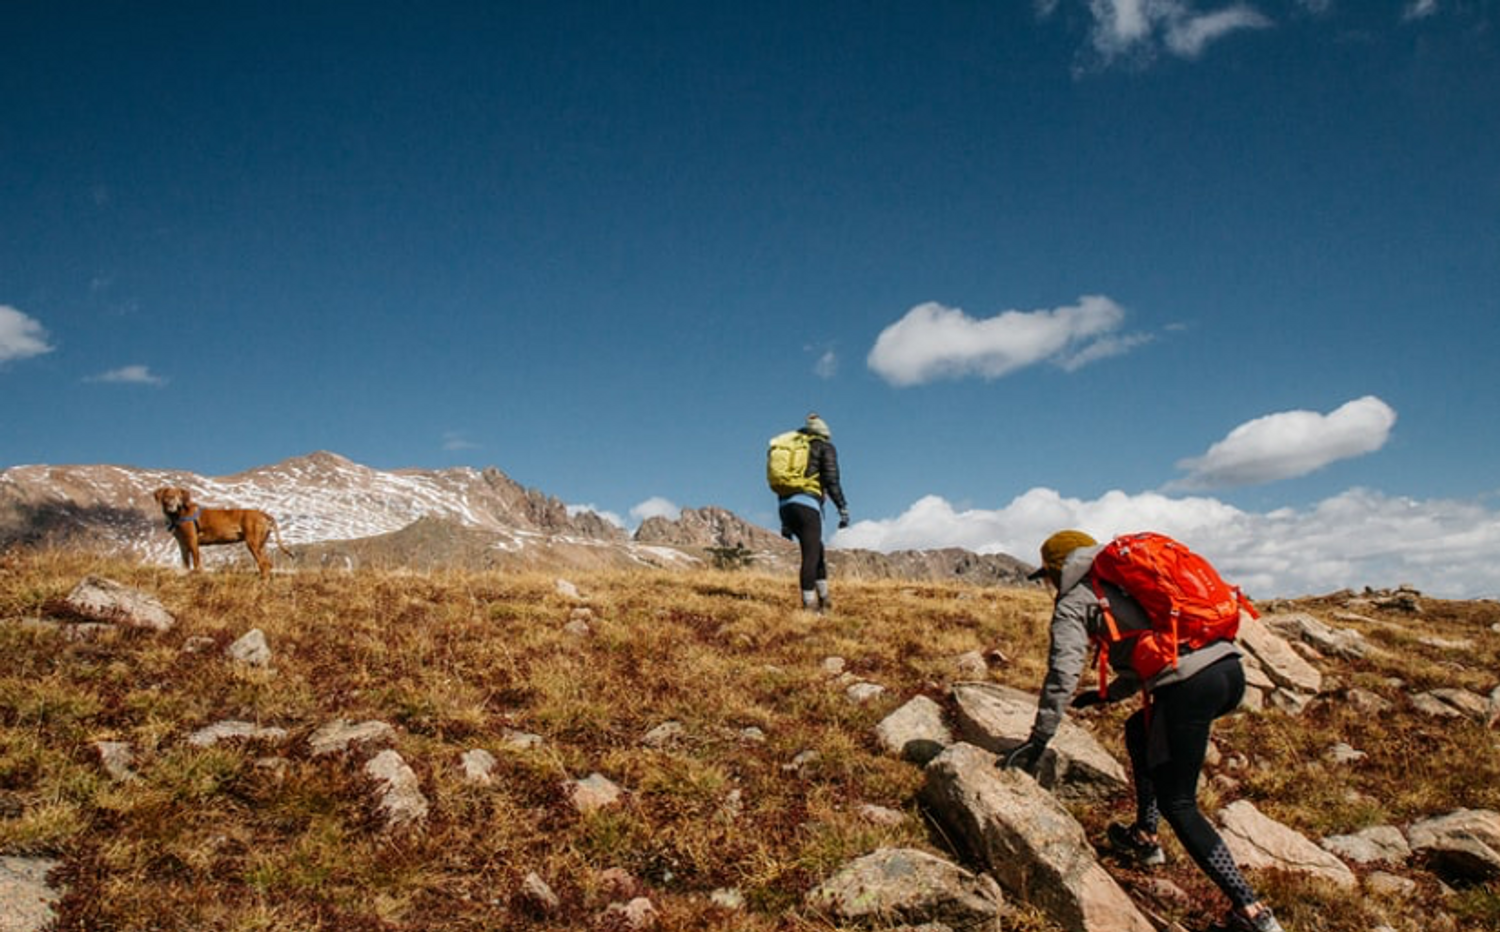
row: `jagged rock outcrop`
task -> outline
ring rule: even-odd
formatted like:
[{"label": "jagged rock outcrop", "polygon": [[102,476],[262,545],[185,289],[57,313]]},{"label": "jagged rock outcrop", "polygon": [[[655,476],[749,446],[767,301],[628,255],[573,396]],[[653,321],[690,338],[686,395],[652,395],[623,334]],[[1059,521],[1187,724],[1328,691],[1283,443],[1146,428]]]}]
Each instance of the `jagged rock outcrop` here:
[{"label": "jagged rock outcrop", "polygon": [[1359,885],[1355,875],[1340,859],[1289,828],[1263,815],[1248,800],[1239,800],[1222,809],[1218,815],[1223,840],[1240,866],[1254,869],[1272,868],[1310,875],[1327,881],[1343,889],[1354,889]]},{"label": "jagged rock outcrop", "polygon": [[725,547],[742,547],[749,551],[788,554],[795,550],[796,545],[772,531],[746,521],[729,511],[718,507],[705,507],[696,509],[683,509],[675,520],[659,516],[645,519],[635,533],[634,538],[637,543],[701,549]]},{"label": "jagged rock outcrop", "polygon": [[995,921],[1003,910],[1003,896],[998,885],[986,875],[973,873],[938,856],[917,849],[883,848],[855,860],[808,893],[806,901],[811,910],[843,922],[887,928],[897,924],[916,925],[935,922],[959,929],[998,928]]},{"label": "jagged rock outcrop", "polygon": [[981,861],[1007,892],[1044,910],[1059,926],[1080,932],[1154,932],[1154,927],[1098,862],[1082,827],[1054,797],[1024,772],[995,768],[993,755],[972,745],[958,742],[927,764],[921,799],[947,830]]},{"label": "jagged rock outcrop", "polygon": [[1462,809],[1416,823],[1409,828],[1408,835],[1413,851],[1424,858],[1438,873],[1455,882],[1470,883],[1484,883],[1500,878],[1500,813],[1490,810]]},{"label": "jagged rock outcrop", "polygon": [[[1128,777],[1124,768],[1089,732],[1069,720],[1065,720],[1038,763],[1037,778],[1041,785],[1067,798],[1106,798],[1128,790]],[[995,683],[965,682],[953,684],[951,690],[956,706],[957,731],[964,741],[998,754],[1020,745],[1029,735],[1037,707],[1035,695]]]}]

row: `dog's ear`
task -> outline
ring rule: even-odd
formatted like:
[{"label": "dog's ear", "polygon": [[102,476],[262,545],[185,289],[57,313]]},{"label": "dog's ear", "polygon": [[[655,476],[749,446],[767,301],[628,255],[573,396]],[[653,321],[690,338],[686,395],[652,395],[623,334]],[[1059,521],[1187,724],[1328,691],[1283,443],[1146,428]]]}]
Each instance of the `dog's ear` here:
[{"label": "dog's ear", "polygon": [[164,487],[156,490],[153,494],[159,506],[165,506],[165,499],[169,491],[168,489]]},{"label": "dog's ear", "polygon": [[194,502],[191,494],[189,490],[185,488],[179,489],[181,501],[181,506],[184,511],[191,510],[194,506]]}]

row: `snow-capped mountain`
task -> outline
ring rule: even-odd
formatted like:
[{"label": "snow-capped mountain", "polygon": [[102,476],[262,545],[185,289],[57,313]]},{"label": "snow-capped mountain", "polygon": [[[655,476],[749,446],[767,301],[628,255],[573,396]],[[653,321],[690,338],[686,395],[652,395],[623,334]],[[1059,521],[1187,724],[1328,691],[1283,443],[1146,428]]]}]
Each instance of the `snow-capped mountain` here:
[{"label": "snow-capped mountain", "polygon": [[[180,470],[144,469],[118,465],[18,466],[0,471],[0,549],[15,544],[48,544],[130,555],[156,564],[176,564],[181,558],[152,493],[163,485],[187,488],[202,507],[257,508],[275,517],[282,538],[300,566],[408,566],[416,568],[546,568],[630,566],[700,566],[714,561],[714,550],[734,551],[765,571],[794,569],[798,548],[775,533],[719,508],[684,509],[677,519],[650,518],[633,536],[591,511],[572,513],[562,501],[519,485],[495,467],[383,471],[360,465],[334,453],[318,452],[228,476],[207,477]],[[867,551],[835,550],[828,555],[834,571],[848,576],[970,580],[981,584],[1022,584],[1029,567],[1007,556],[945,550],[880,554]],[[208,547],[202,555],[208,565],[247,559],[244,547]],[[272,550],[278,567],[288,558]]]},{"label": "snow-capped mountain", "polygon": [[161,486],[184,486],[203,507],[257,508],[273,515],[289,548],[390,535],[426,518],[488,534],[499,549],[522,549],[542,539],[602,546],[629,545],[627,533],[589,511],[570,516],[563,502],[519,485],[495,468],[379,471],[331,453],[320,452],[225,477],[204,477],[189,472],[106,465],[68,466],[19,466],[0,471],[0,543],[86,540],[98,547],[130,553],[153,562],[175,562],[178,552],[152,495]]}]

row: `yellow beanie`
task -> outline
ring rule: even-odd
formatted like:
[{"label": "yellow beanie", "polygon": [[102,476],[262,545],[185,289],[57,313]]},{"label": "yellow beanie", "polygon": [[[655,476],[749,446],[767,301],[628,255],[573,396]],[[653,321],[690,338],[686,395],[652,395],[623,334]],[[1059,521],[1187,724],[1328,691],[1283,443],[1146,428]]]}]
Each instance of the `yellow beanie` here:
[{"label": "yellow beanie", "polygon": [[1085,532],[1074,530],[1064,530],[1055,533],[1045,540],[1040,549],[1043,566],[1028,578],[1039,578],[1045,574],[1057,582],[1060,578],[1061,569],[1069,554],[1079,548],[1095,546],[1098,542]]}]

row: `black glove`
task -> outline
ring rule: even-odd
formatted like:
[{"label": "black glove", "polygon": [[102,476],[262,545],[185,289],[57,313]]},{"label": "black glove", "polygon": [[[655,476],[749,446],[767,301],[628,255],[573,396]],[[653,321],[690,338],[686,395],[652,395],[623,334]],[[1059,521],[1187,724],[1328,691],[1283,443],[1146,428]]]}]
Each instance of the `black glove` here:
[{"label": "black glove", "polygon": [[1077,694],[1072,700],[1070,704],[1073,709],[1078,710],[1107,703],[1108,699],[1100,696],[1099,692],[1095,689],[1088,689]]},{"label": "black glove", "polygon": [[839,509],[839,517],[838,528],[842,529],[850,527],[850,517],[847,509]]},{"label": "black glove", "polygon": [[1046,747],[1046,743],[1033,739],[1029,740],[1011,750],[997,761],[997,766],[1007,769],[1018,768],[1034,776],[1036,771],[1038,762]]},{"label": "black glove", "polygon": [[780,529],[781,536],[789,540],[793,540],[794,535],[791,529],[784,525]]}]

